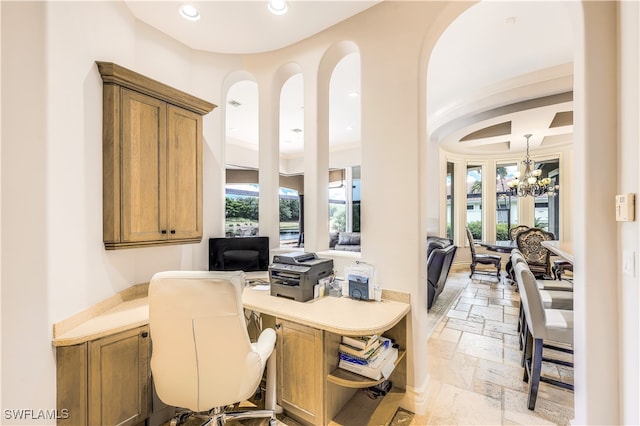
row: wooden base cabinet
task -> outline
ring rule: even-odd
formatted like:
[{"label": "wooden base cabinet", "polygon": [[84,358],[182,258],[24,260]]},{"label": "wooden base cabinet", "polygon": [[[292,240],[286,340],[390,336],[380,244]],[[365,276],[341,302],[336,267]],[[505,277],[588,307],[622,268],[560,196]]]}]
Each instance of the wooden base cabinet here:
[{"label": "wooden base cabinet", "polygon": [[214,109],[214,105],[112,63],[97,62],[103,81],[103,237],[105,248],[112,249],[199,242],[202,238],[202,145],[203,131],[202,116]]},{"label": "wooden base cabinet", "polygon": [[277,374],[278,404],[293,416],[310,424],[320,425],[324,424],[322,409],[322,402],[324,375],[323,362],[323,331],[295,323],[283,320],[277,320],[276,324],[277,342],[277,358],[278,370]]},{"label": "wooden base cabinet", "polygon": [[360,390],[379,384],[384,380],[373,380],[338,368],[338,349],[342,339],[342,335],[281,319],[263,315],[263,326],[275,323],[277,338],[277,401],[287,414],[304,424],[319,426],[324,425],[350,425],[354,424],[375,426],[390,423],[405,393],[406,383],[406,317],[402,318],[397,324],[382,334],[394,339],[401,349],[395,368],[389,379],[393,384],[392,390],[383,398],[372,400]]},{"label": "wooden base cabinet", "polygon": [[144,422],[150,416],[151,402],[151,386],[149,362],[150,358],[150,342],[148,325],[72,346],[57,346],[57,403],[58,413],[67,413],[57,420],[59,425],[136,425]]}]

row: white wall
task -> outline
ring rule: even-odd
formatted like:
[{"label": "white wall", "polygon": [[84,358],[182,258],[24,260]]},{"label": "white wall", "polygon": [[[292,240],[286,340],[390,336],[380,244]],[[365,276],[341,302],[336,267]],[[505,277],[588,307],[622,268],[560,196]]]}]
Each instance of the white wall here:
[{"label": "white wall", "polygon": [[[619,130],[620,148],[618,154],[617,193],[635,193],[637,197],[640,190],[640,174],[638,166],[640,162],[640,120],[640,63],[640,2],[625,1],[620,3],[618,14],[620,22],[619,35],[620,63],[619,76],[620,80],[619,119]],[[637,218],[634,222],[618,222],[618,259],[622,259],[625,252],[630,252],[634,256],[636,268],[635,276],[620,274],[618,289],[620,308],[619,312],[621,355],[620,364],[621,424],[640,424],[640,342],[640,284],[638,259],[640,229]],[[618,271],[622,268],[619,260]]]},{"label": "white wall", "polygon": [[[204,243],[169,247],[105,251],[102,241],[102,85],[95,60],[112,61],[219,105],[221,81],[238,59],[213,55],[204,57],[161,35],[146,25],[137,24],[124,4],[119,2],[2,2],[2,97],[3,111],[2,204],[2,284],[3,345],[2,362],[2,409],[50,409],[55,407],[55,358],[51,344],[53,324],[133,284],[148,281],[156,271],[171,269],[206,269],[206,237],[222,234],[222,222],[215,219],[223,215],[222,186],[217,185],[224,177],[216,110],[204,118]],[[2,419],[9,424],[15,424],[15,419]]]}]

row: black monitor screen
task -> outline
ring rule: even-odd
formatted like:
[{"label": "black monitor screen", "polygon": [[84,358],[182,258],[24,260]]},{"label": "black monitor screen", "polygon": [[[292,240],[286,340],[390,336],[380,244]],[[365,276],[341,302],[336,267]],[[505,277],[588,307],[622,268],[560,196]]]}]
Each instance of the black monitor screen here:
[{"label": "black monitor screen", "polygon": [[255,271],[267,271],[269,263],[269,237],[246,237],[224,238],[209,238],[209,271],[222,271],[241,270],[246,272]]}]

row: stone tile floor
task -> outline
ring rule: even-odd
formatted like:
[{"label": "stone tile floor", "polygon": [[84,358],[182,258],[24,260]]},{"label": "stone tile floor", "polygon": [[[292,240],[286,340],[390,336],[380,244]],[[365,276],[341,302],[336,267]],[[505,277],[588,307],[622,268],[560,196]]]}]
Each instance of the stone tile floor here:
[{"label": "stone tile floor", "polygon": [[[519,295],[509,281],[503,278],[498,282],[495,277],[477,275],[470,279],[467,272],[452,272],[447,281],[467,282],[467,286],[451,307],[445,318],[437,325],[428,342],[428,364],[429,378],[427,396],[427,412],[424,416],[415,415],[411,425],[569,425],[574,416],[573,407],[573,392],[541,383],[535,410],[531,411],[527,409],[528,384],[522,380],[523,374],[517,329],[519,306]],[[543,368],[544,374],[570,382],[574,379],[572,369],[544,363]]]}]

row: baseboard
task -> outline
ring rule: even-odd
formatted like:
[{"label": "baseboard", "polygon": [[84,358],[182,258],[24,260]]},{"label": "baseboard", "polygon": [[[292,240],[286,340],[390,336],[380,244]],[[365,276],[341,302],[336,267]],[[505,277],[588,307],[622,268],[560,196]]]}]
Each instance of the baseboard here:
[{"label": "baseboard", "polygon": [[427,384],[425,381],[425,385],[418,388],[411,386],[407,386],[404,396],[400,403],[400,406],[414,413],[419,416],[425,415],[427,411],[427,401],[426,392]]}]

